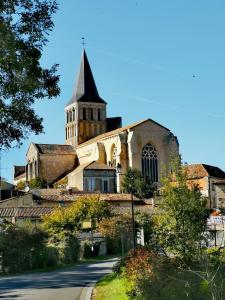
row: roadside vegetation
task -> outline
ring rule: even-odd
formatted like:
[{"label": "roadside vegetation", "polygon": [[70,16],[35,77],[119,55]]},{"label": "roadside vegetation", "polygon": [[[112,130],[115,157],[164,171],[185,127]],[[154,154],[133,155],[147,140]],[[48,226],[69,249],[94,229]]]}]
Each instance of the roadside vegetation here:
[{"label": "roadside vegetation", "polygon": [[149,230],[145,240],[145,247],[139,246],[129,251],[127,255],[122,259],[114,269],[114,273],[110,276],[103,279],[97,284],[95,292],[95,300],[102,300],[107,293],[108,288],[115,287],[112,289],[122,296],[111,298],[104,299],[126,299],[142,300],[157,299],[175,300],[179,299],[220,300],[225,299],[225,291],[224,287],[225,281],[224,275],[225,269],[225,247],[209,248],[209,239],[212,238],[206,229],[206,221],[209,215],[209,211],[206,206],[206,199],[201,194],[197,186],[187,186],[187,178],[179,158],[175,158],[171,165],[171,173],[166,176],[163,180],[163,186],[157,199],[158,207],[156,212],[149,222],[148,226]]}]

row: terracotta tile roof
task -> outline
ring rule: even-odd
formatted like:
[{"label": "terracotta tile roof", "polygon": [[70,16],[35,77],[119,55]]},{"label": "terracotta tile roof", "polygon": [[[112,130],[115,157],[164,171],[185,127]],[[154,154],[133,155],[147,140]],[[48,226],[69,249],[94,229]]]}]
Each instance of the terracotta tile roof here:
[{"label": "terracotta tile roof", "polygon": [[37,143],[33,144],[38,148],[39,152],[43,154],[75,154],[75,150],[74,150],[73,146],[69,145],[51,144],[35,144]]},{"label": "terracotta tile roof", "polygon": [[192,179],[203,178],[208,176],[220,178],[224,178],[225,180],[225,172],[219,168],[217,167],[204,164],[194,164],[190,165],[184,166],[184,168],[187,172],[187,175],[188,179]]},{"label": "terracotta tile roof", "polygon": [[190,165],[184,166],[184,168],[187,173],[187,177],[188,179],[192,179],[203,178],[208,176],[208,174],[204,168],[202,164],[194,164]]},{"label": "terracotta tile roof", "polygon": [[16,208],[0,208],[0,216],[1,218],[8,217],[15,217],[19,218],[28,217],[40,217],[44,215],[49,214],[53,211],[53,208],[49,207],[20,207]]},{"label": "terracotta tile roof", "polygon": [[170,130],[158,123],[151,119],[145,119],[131,124],[127,126],[122,127],[112,131],[104,133],[105,134],[98,135],[98,136],[91,139],[79,145],[77,148],[81,147],[86,145],[97,141],[102,139],[116,135],[124,131],[128,131],[126,130],[131,129],[139,125],[148,121],[150,121],[169,131],[171,131]]},{"label": "terracotta tile roof", "polygon": [[211,216],[219,216],[221,214],[220,211],[213,211],[211,214]]},{"label": "terracotta tile roof", "polygon": [[[99,195],[100,195],[100,199],[103,201],[115,202],[126,201],[131,201],[131,196],[130,194],[120,193],[106,193],[92,192],[88,192],[74,191],[73,190],[71,194],[65,189],[41,189],[37,190],[32,191],[35,196],[43,200],[44,201],[53,201],[57,202],[59,201],[72,202],[76,200],[78,198],[82,196]],[[140,202],[140,200],[134,196],[134,201],[139,202]]]}]

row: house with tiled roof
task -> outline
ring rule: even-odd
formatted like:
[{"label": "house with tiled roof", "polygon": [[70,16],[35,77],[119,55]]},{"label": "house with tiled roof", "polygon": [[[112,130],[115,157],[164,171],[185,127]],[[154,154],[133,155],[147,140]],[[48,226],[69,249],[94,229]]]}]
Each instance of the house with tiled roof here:
[{"label": "house with tiled roof", "polygon": [[80,191],[110,193],[121,192],[123,176],[129,167],[139,169],[143,175],[156,185],[160,185],[160,179],[161,173],[169,169],[169,162],[171,155],[179,154],[179,146],[177,138],[169,129],[150,118],[139,121],[127,126],[122,126],[122,117],[107,117],[107,103],[99,94],[85,50],[83,50],[80,67],[74,90],[71,98],[65,107],[65,144],[58,144],[56,145],[31,143],[26,156],[27,163],[26,168],[26,177],[28,181],[34,178],[40,177],[50,186],[65,176],[68,178],[68,187],[76,189]]},{"label": "house with tiled roof", "polygon": [[209,198],[209,207],[214,208],[225,207],[225,172],[218,167],[205,164],[191,164],[184,167],[186,171],[188,182],[189,187],[198,187],[203,195]]}]

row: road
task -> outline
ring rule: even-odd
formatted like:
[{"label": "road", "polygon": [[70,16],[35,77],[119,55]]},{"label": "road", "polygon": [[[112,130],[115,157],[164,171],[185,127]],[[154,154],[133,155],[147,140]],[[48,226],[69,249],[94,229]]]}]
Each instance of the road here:
[{"label": "road", "polygon": [[36,273],[23,275],[0,277],[0,299],[9,300],[65,300],[86,300],[90,299],[91,287],[103,276],[111,272],[112,267],[115,263],[117,259],[113,258],[111,259],[105,260],[94,263],[76,265],[76,266],[55,271],[43,273]]}]

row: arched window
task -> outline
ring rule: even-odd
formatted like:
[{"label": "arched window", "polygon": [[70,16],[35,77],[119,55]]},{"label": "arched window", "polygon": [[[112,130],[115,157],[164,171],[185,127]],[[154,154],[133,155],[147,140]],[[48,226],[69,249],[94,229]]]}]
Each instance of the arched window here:
[{"label": "arched window", "polygon": [[66,114],[67,118],[67,123],[69,123],[69,112],[67,110]]},{"label": "arched window", "polygon": [[158,160],[157,153],[156,149],[149,143],[145,145],[142,150],[142,172],[143,176],[148,178],[151,182],[158,182]]},{"label": "arched window", "polygon": [[73,108],[73,109],[72,112],[73,110],[72,120],[75,121],[75,108]]}]

